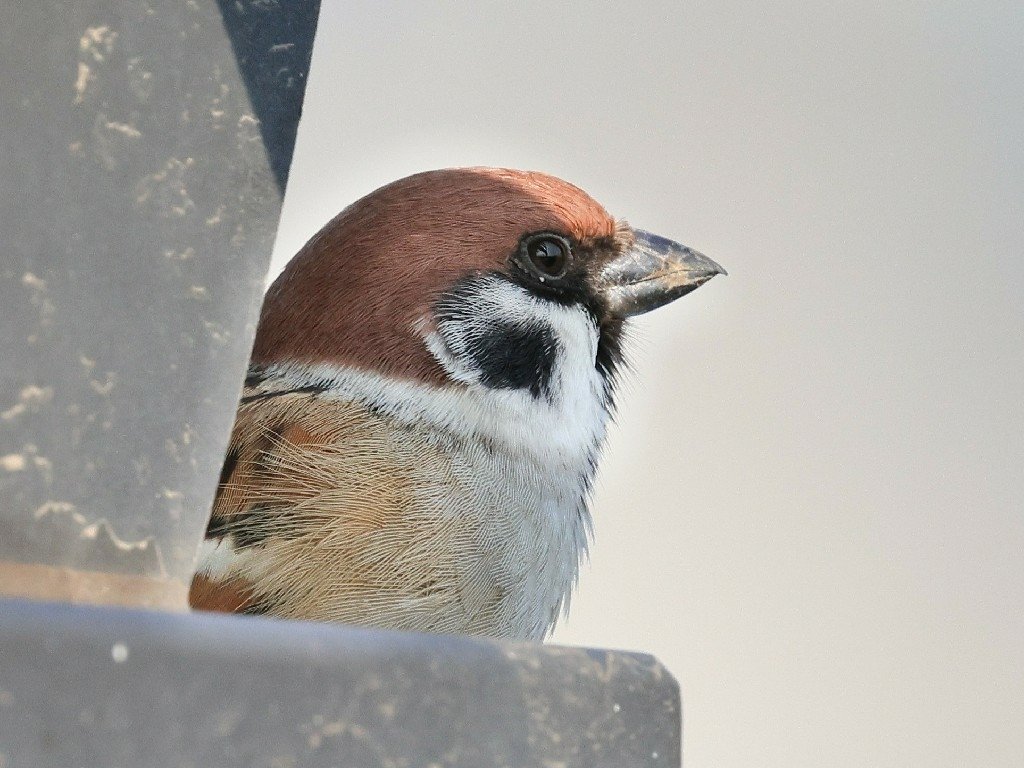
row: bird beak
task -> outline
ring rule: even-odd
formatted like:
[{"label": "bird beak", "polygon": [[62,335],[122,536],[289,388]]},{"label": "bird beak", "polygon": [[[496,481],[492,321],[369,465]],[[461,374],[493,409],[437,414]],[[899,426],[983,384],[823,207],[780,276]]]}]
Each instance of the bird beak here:
[{"label": "bird beak", "polygon": [[725,269],[701,253],[668,239],[640,230],[633,230],[635,240],[632,246],[603,266],[598,277],[598,289],[605,297],[609,312],[616,317],[624,318],[644,313],[666,304],[696,289],[718,274],[727,274]]}]

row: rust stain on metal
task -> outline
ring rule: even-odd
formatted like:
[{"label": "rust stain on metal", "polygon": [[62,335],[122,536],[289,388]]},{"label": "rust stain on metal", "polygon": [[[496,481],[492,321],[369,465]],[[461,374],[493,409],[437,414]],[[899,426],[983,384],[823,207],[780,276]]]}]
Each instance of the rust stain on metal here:
[{"label": "rust stain on metal", "polygon": [[0,591],[9,596],[37,600],[108,605],[144,607],[183,612],[187,611],[187,586],[177,581],[139,576],[79,570],[69,568],[0,560]]}]

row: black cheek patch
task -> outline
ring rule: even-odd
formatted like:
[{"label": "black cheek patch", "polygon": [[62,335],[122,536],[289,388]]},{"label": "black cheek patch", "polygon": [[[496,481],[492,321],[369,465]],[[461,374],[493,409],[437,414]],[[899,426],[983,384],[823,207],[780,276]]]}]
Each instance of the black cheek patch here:
[{"label": "black cheek patch", "polygon": [[528,389],[534,397],[549,396],[555,360],[558,351],[557,342],[551,329],[543,325],[520,326],[516,325],[495,324],[490,326],[482,333],[467,340],[466,351],[472,366],[478,370],[480,383],[490,388],[503,389]]}]

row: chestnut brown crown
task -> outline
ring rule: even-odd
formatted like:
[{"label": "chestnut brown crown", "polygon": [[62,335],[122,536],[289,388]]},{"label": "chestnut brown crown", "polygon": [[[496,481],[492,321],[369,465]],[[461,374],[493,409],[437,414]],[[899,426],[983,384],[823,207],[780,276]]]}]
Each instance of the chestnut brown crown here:
[{"label": "chestnut brown crown", "polygon": [[510,259],[528,233],[549,232],[565,235],[584,252],[617,251],[632,234],[577,186],[543,173],[491,168],[461,168],[423,172],[384,186],[343,210],[304,246],[270,288],[262,310],[251,362],[256,365],[286,362],[339,364],[404,378],[442,382],[445,375],[416,330],[439,295],[467,275],[508,272]]}]

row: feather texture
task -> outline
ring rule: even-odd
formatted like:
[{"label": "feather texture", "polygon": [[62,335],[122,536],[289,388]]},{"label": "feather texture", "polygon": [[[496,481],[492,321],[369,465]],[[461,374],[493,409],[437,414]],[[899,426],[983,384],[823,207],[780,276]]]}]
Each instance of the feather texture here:
[{"label": "feather texture", "polygon": [[[549,631],[566,605],[586,546],[590,523],[585,501],[604,420],[599,390],[591,387],[585,399],[592,400],[589,451],[559,452],[559,440],[545,440],[560,409],[523,391],[514,392],[389,382],[357,371],[286,365],[263,372],[263,378],[246,388],[233,431],[228,463],[217,494],[206,546],[191,593],[194,608],[229,610],[411,630],[540,639]],[[575,421],[583,404],[576,401],[564,415]],[[540,418],[549,422],[546,431],[530,427]]]}]

